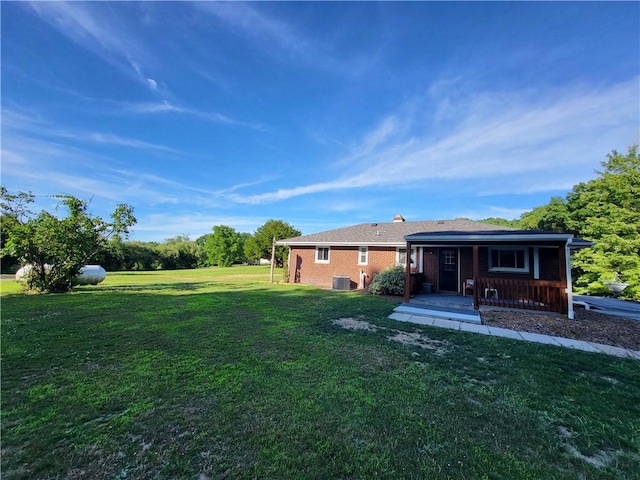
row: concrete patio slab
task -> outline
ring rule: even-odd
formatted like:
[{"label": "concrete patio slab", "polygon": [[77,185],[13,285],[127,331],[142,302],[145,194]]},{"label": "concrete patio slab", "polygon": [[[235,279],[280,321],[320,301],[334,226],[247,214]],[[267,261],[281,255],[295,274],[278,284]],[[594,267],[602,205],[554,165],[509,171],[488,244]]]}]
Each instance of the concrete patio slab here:
[{"label": "concrete patio slab", "polygon": [[460,321],[477,324],[481,324],[481,319],[479,313],[473,310],[463,310],[459,309],[429,306],[421,306],[402,304],[394,309],[394,312],[401,313],[405,313],[418,316],[426,316],[436,318],[440,318],[455,321]]}]

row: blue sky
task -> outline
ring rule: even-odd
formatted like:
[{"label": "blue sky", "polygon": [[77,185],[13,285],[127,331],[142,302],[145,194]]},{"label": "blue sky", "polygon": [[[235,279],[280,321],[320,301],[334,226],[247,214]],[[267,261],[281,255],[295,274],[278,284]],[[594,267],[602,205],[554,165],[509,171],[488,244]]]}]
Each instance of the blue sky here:
[{"label": "blue sky", "polygon": [[91,201],[90,212],[106,218],[118,202],[133,205],[138,220],[130,239],[158,241],[184,233],[194,239],[220,224],[251,233],[269,219],[285,220],[306,234],[362,222],[389,221],[398,213],[408,220],[498,216],[511,219],[568,191],[577,183],[590,180],[613,148],[623,152],[640,137],[640,4],[636,2],[543,2],[277,3],[148,2],[2,2],[2,184],[11,191],[30,190],[38,196],[40,206],[48,209],[51,194],[67,193]]}]

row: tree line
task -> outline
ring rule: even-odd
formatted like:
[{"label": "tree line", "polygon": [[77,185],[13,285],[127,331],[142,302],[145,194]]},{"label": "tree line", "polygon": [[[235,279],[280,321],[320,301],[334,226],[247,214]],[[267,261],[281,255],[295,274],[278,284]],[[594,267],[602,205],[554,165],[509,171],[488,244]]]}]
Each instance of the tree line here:
[{"label": "tree line", "polygon": [[[31,193],[10,194],[4,187],[0,187],[2,214],[0,218],[0,246],[2,250],[2,273],[14,273],[22,264],[35,262],[40,264],[91,263],[99,264],[108,271],[189,269],[212,266],[227,266],[244,263],[257,263],[262,259],[271,259],[273,238],[279,239],[297,236],[302,233],[283,220],[269,220],[252,234],[237,232],[234,228],[224,225],[213,226],[212,232],[191,240],[188,235],[181,235],[158,242],[131,241],[126,238],[129,229],[136,221],[131,207],[124,205],[117,207],[126,210],[128,215],[126,229],[122,218],[119,224],[110,224],[87,213],[87,203],[70,196],[58,196],[59,206],[67,209],[68,217],[59,218],[47,212],[35,214],[28,209],[35,199]],[[285,247],[277,247],[275,253],[276,266],[282,266],[287,257]]]},{"label": "tree line", "polygon": [[[273,238],[280,239],[298,236],[301,232],[282,220],[270,219],[253,233],[239,232],[230,226],[220,225],[212,227],[212,232],[191,240],[187,234],[166,239],[162,242],[125,241],[118,236],[106,242],[93,258],[95,262],[101,265],[108,271],[137,270],[156,270],[189,269],[213,266],[227,267],[236,264],[257,263],[262,259],[271,259]],[[275,265],[281,267],[286,259],[286,249],[278,246],[275,253]]]},{"label": "tree line", "polygon": [[[301,235],[300,231],[282,220],[269,220],[252,234],[239,232],[225,225],[213,226],[212,233],[201,236],[194,241],[185,235],[167,239],[163,242],[144,242],[127,240],[129,230],[137,221],[133,214],[133,208],[124,204],[118,205],[107,221],[89,213],[87,202],[68,195],[53,196],[57,201],[56,210],[66,210],[67,216],[58,216],[45,211],[34,213],[31,209],[36,197],[30,192],[9,193],[4,187],[0,187],[0,249],[2,273],[14,273],[23,265],[32,265],[23,278],[26,289],[43,292],[65,292],[71,289],[82,266],[86,264],[99,264],[108,271],[131,270],[185,269],[211,266],[230,266],[236,263],[257,262],[263,258],[271,259],[274,238],[279,239]],[[283,246],[275,249],[274,261],[279,266],[283,266],[287,251]]]},{"label": "tree line", "polygon": [[[263,258],[271,259],[273,240],[298,236],[302,233],[286,222],[279,220],[269,220],[252,234],[239,232],[226,225],[213,226],[212,232],[193,240],[185,235],[167,239],[163,242],[127,241],[128,229],[136,223],[132,208],[126,205],[118,205],[108,222],[88,213],[88,204],[71,196],[56,196],[68,213],[67,217],[59,218],[47,212],[34,213],[28,210],[35,197],[29,193],[10,194],[4,187],[0,187],[0,242],[3,272],[13,272],[24,263],[34,264],[41,282],[45,282],[45,265],[54,266],[53,283],[37,289],[43,291],[65,291],[71,288],[73,277],[84,263],[98,263],[108,271],[127,270],[183,269],[211,266],[228,266],[239,263],[256,262]],[[523,214],[519,219],[487,218],[484,222],[524,229],[571,233],[580,238],[594,242],[594,246],[575,253],[572,259],[575,292],[595,294],[608,294],[607,282],[622,282],[628,284],[621,297],[640,301],[640,161],[636,144],[624,155],[614,150],[608,155],[595,179],[575,185],[565,197],[554,197],[547,203]],[[277,246],[274,259],[277,266],[282,266],[286,260],[287,247]]]}]

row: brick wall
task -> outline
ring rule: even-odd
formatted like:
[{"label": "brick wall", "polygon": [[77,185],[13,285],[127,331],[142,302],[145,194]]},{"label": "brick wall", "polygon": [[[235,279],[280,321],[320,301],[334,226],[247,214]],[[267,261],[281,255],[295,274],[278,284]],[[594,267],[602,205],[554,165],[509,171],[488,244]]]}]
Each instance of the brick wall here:
[{"label": "brick wall", "polygon": [[[393,247],[368,247],[368,265],[358,265],[359,247],[330,247],[330,263],[315,263],[316,252],[315,247],[291,247],[289,266],[290,282],[314,285],[329,288],[333,287],[333,275],[342,275],[350,277],[352,289],[358,288],[361,269],[367,276],[365,280],[365,288],[369,285],[377,273],[395,264],[397,248]],[[539,248],[540,280],[559,280],[559,261],[557,248]],[[524,279],[533,279],[533,248],[529,249],[529,256],[530,272],[526,274],[488,272],[488,247],[479,247],[479,270],[480,276],[485,277]],[[425,247],[423,253],[424,281],[432,283],[437,290],[438,283],[439,247]],[[473,277],[473,251],[471,247],[461,247],[459,260],[460,264],[460,282]]]},{"label": "brick wall", "polygon": [[333,275],[340,275],[349,276],[351,283],[351,288],[357,288],[359,282],[361,269],[367,276],[365,280],[365,288],[369,285],[376,274],[382,270],[394,265],[396,260],[396,247],[368,247],[368,265],[358,265],[359,251],[358,247],[330,247],[329,263],[316,263],[315,259],[316,253],[315,247],[291,247],[289,262],[290,283],[299,283],[331,288],[333,284]]}]

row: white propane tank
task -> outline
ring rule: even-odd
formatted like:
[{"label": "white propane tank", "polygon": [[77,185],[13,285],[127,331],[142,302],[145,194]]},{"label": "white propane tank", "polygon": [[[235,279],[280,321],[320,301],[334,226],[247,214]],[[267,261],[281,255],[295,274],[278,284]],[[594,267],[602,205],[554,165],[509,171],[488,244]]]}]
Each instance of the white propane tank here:
[{"label": "white propane tank", "polygon": [[[15,280],[17,281],[21,281],[25,279],[30,273],[33,269],[33,266],[30,264],[28,264],[18,269],[15,275]],[[45,267],[45,271],[46,273],[50,272],[51,268],[50,264],[45,264],[44,267]]]},{"label": "white propane tank", "polygon": [[[103,281],[106,277],[106,272],[104,268],[99,265],[86,265],[81,268],[79,274],[76,276],[75,281],[78,285],[95,285]],[[15,278],[18,282],[24,280],[33,269],[32,265],[28,264],[20,268],[15,274]],[[45,271],[50,271],[51,269],[50,265],[45,264]]]},{"label": "white propane tank", "polygon": [[104,268],[99,265],[86,265],[81,267],[79,275],[75,279],[78,285],[96,285],[101,282],[106,278],[106,272]]}]

